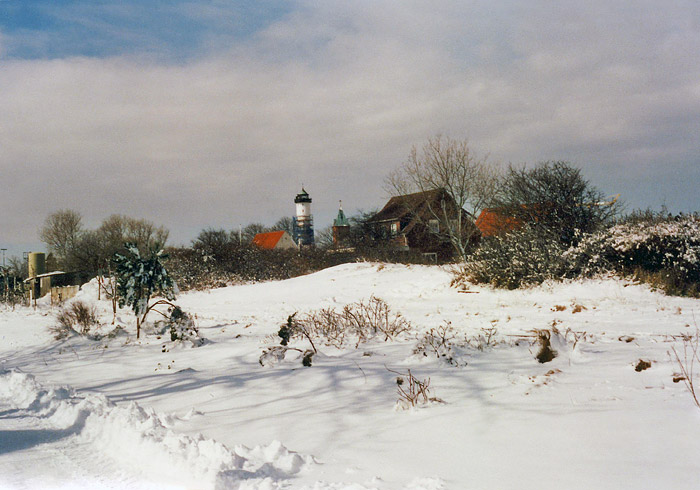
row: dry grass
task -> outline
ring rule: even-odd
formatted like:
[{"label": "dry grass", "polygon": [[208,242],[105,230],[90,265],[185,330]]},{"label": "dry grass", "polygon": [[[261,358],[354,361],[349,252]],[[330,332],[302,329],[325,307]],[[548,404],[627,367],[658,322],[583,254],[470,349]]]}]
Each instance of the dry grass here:
[{"label": "dry grass", "polygon": [[439,403],[445,403],[439,398],[430,396],[430,377],[421,381],[412,374],[409,368],[406,374],[386,368],[391,372],[398,375],[396,379],[397,391],[399,398],[396,405],[406,409],[415,407],[419,405],[424,405],[432,402]]},{"label": "dry grass", "polygon": [[677,376],[678,380],[683,382],[693,399],[696,405],[700,409],[700,403],[695,389],[694,380],[694,373],[695,363],[700,361],[699,355],[700,339],[700,331],[697,327],[694,335],[684,334],[681,338],[683,349],[683,354],[682,358],[674,346],[672,350],[677,364],[680,370],[680,376]]}]

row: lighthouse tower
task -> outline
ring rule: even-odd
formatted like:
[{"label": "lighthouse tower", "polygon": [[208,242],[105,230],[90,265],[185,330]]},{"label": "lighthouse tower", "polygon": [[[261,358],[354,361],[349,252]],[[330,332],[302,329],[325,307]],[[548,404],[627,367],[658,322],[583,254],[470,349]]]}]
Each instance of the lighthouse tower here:
[{"label": "lighthouse tower", "polygon": [[296,205],[296,216],[293,223],[294,240],[298,244],[300,248],[314,246],[314,242],[313,219],[310,208],[312,200],[303,187],[301,193],[296,196],[294,201]]}]

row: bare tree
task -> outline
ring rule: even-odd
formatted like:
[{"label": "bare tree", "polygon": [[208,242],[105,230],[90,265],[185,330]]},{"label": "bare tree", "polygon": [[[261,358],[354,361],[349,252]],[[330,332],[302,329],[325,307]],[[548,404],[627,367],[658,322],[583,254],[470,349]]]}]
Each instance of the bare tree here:
[{"label": "bare tree", "polygon": [[437,206],[427,202],[429,220],[437,220],[439,226],[433,228],[435,235],[450,242],[456,253],[462,260],[466,259],[470,243],[477,236],[473,223],[478,213],[489,205],[499,186],[500,168],[489,161],[487,156],[479,156],[472,151],[467,140],[457,140],[439,135],[428,139],[420,151],[414,146],[405,162],[387,178],[385,187],[390,194],[397,196],[415,193],[441,190],[448,198],[439,200]]},{"label": "bare tree", "polygon": [[23,279],[27,278],[28,274],[27,267],[27,261],[23,260],[16,256],[13,256],[8,259],[8,266],[13,276],[19,278]]},{"label": "bare tree", "polygon": [[105,219],[97,231],[104,244],[105,249],[104,254],[106,258],[111,258],[115,252],[124,252],[124,244],[128,242],[136,244],[140,251],[144,253],[153,248],[162,248],[166,243],[169,233],[167,229],[161,226],[156,226],[153,222],[143,219],[138,219],[118,214],[114,214]]},{"label": "bare tree", "polygon": [[292,236],[294,231],[294,223],[292,218],[287,216],[283,216],[272,226],[272,230],[279,231],[287,231]]},{"label": "bare tree", "polygon": [[85,230],[81,235],[67,255],[65,262],[66,270],[75,271],[96,272],[105,267],[109,257],[105,257],[105,243],[101,236],[95,230]]},{"label": "bare tree", "polygon": [[524,224],[556,234],[564,245],[568,246],[577,242],[581,234],[594,232],[607,223],[611,222],[620,209],[620,202],[615,198],[608,198],[582,176],[580,169],[565,161],[540,162],[532,168],[509,166],[495,204],[511,217]]},{"label": "bare tree", "polygon": [[192,242],[193,249],[198,251],[206,257],[209,257],[215,260],[221,260],[231,253],[231,249],[238,246],[238,238],[237,233],[232,232],[230,233],[223,229],[206,228],[202,230]]},{"label": "bare tree", "polygon": [[45,243],[47,247],[57,258],[61,266],[65,266],[68,258],[80,238],[83,231],[82,220],[81,214],[73,210],[64,209],[53,213],[48,216],[39,232],[41,241]]},{"label": "bare tree", "polygon": [[260,223],[252,223],[242,228],[242,243],[247,244],[251,243],[256,235],[260,233],[264,233],[270,231],[266,226]]},{"label": "bare tree", "polygon": [[332,248],[334,244],[333,229],[330,225],[316,232],[315,240],[315,244],[318,249],[322,250],[326,250]]}]

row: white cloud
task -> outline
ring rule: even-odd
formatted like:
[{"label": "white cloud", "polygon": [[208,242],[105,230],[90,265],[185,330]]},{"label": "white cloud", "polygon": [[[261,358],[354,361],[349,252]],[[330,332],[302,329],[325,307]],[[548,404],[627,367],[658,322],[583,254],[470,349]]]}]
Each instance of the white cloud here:
[{"label": "white cloud", "polygon": [[[29,242],[46,215],[59,208],[77,208],[94,225],[113,211],[148,218],[171,227],[176,241],[187,241],[204,226],[236,227],[251,221],[271,222],[293,210],[292,199],[302,181],[313,196],[318,228],[328,224],[340,198],[348,209],[382,205],[382,178],[407,155],[410,147],[439,132],[469,139],[475,147],[507,163],[567,158],[584,167],[584,173],[605,190],[638,192],[624,197],[636,205],[644,205],[639,175],[658,192],[658,176],[698,165],[696,134],[700,134],[700,31],[688,13],[699,9],[690,3],[658,12],[654,6],[612,7],[604,2],[555,10],[544,4],[534,7],[494,7],[485,3],[444,2],[427,7],[421,2],[312,2],[242,44],[194,62],[166,64],[139,57],[73,58],[56,60],[4,61],[0,67],[0,166],[10,187],[0,198],[3,209],[21,217],[3,239]],[[686,208],[700,205],[695,195],[675,195],[673,205]]]}]

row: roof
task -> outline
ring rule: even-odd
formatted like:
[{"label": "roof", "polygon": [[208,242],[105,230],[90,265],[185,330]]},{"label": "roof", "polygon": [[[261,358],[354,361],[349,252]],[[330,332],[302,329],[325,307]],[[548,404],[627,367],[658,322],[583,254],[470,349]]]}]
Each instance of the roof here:
[{"label": "roof", "polygon": [[333,223],[333,226],[350,226],[350,224],[344,213],[342,207],[340,207],[336,218]]},{"label": "roof", "polygon": [[521,221],[514,217],[507,215],[503,209],[495,208],[487,208],[482,210],[475,223],[477,227],[483,236],[492,236],[504,232],[513,230],[522,225]]},{"label": "roof", "polygon": [[256,234],[252,242],[256,246],[261,249],[270,250],[274,249],[279,241],[286,232],[284,231],[274,231],[272,232],[262,233]]},{"label": "roof", "polygon": [[439,200],[447,193],[442,189],[436,189],[427,191],[392,197],[387,203],[375,216],[370,219],[370,222],[379,222],[400,219],[408,215],[420,214],[424,207],[430,204],[439,204]]},{"label": "roof", "polygon": [[54,276],[67,274],[66,272],[60,271],[54,271],[52,272],[39,274],[28,278],[23,281],[27,283],[34,279],[41,279],[41,278]]},{"label": "roof", "polygon": [[302,191],[301,193],[296,195],[294,202],[297,203],[310,203],[313,201],[312,200],[307,192],[302,186]]}]

